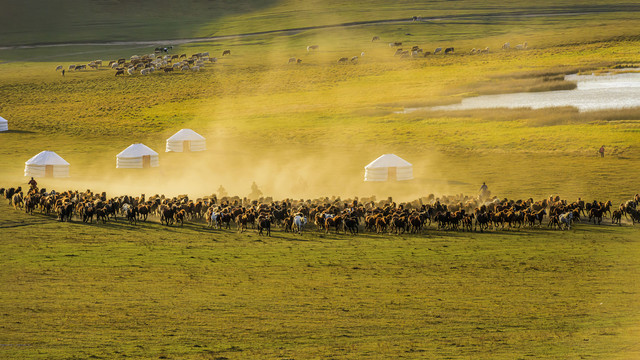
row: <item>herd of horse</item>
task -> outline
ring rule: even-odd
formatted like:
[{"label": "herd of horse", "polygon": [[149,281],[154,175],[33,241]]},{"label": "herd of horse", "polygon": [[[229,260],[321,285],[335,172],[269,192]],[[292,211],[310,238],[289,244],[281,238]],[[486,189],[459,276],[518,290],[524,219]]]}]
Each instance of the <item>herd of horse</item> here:
[{"label": "herd of horse", "polygon": [[286,199],[278,202],[269,197],[253,200],[237,197],[224,197],[219,199],[214,195],[193,200],[186,195],[169,198],[163,195],[107,197],[106,193],[70,191],[59,192],[33,187],[25,191],[20,187],[0,188],[0,193],[15,210],[22,210],[32,215],[36,212],[68,222],[73,220],[88,223],[107,223],[121,219],[132,225],[149,220],[150,216],[158,219],[163,226],[184,225],[185,221],[215,229],[234,229],[241,233],[251,228],[257,230],[259,235],[270,235],[272,227],[279,227],[282,231],[300,234],[311,226],[318,231],[357,234],[362,231],[383,234],[422,233],[428,229],[459,231],[480,231],[531,228],[571,229],[571,225],[585,221],[599,225],[607,216],[611,218],[611,223],[621,225],[623,216],[633,223],[640,222],[640,194],[623,202],[615,210],[611,201],[598,201],[586,202],[580,199],[570,202],[557,196],[535,202],[532,198],[525,200],[517,200],[463,196],[445,196],[437,198],[433,195],[398,204],[390,198],[376,202],[375,197],[358,199],[323,198],[304,200]]}]

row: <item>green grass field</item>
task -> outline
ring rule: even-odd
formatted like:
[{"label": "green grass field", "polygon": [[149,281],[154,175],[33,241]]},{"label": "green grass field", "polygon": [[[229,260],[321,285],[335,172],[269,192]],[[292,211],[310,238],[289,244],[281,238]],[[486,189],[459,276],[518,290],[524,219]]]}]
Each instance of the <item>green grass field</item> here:
[{"label": "green grass field", "polygon": [[230,230],[207,230],[203,224],[169,229],[158,224],[143,223],[134,227],[120,221],[103,225],[57,222],[39,215],[27,216],[1,203],[3,286],[0,309],[3,319],[0,341],[3,358],[159,358],[192,359],[425,358],[519,359],[550,358],[632,359],[640,356],[638,291],[640,291],[637,228],[583,225],[572,231],[524,230],[480,234],[437,231],[432,227],[422,235],[385,236],[373,235],[321,235],[313,230],[299,237],[274,230],[272,238],[260,237],[252,230],[242,235]]},{"label": "green grass field", "polygon": [[[540,200],[554,194],[568,200],[613,200],[614,207],[640,191],[640,110],[632,109],[580,113],[571,108],[536,110],[419,111],[407,114],[396,113],[406,108],[456,103],[467,96],[564,88],[563,74],[640,66],[637,6],[618,1],[568,2],[380,2],[193,2],[119,4],[114,1],[69,1],[28,12],[16,3],[0,13],[7,30],[0,40],[0,116],[9,120],[10,132],[0,133],[0,187],[25,185],[24,162],[42,150],[53,150],[71,163],[71,178],[64,180],[38,179],[45,188],[106,191],[110,197],[122,194],[211,195],[222,185],[233,195],[246,196],[253,180],[274,199],[369,196],[411,201],[428,195],[475,194],[484,180],[500,198]],[[105,224],[58,223],[52,218],[15,211],[4,202],[0,204],[0,358],[22,359],[157,358],[186,359],[629,359],[640,358],[639,243],[638,227],[578,224],[571,232],[536,229],[466,233],[429,229],[420,235],[326,235],[311,231],[300,237],[275,230],[271,238],[210,229],[196,222],[168,229],[153,221],[133,227],[122,222]],[[172,54],[208,51],[220,60],[197,73],[162,73],[117,77],[106,67],[61,75],[54,67],[151,53],[156,46],[173,44]],[[362,167],[383,153],[394,153],[414,163],[415,180],[405,184],[364,184]],[[115,169],[115,155],[134,142],[143,142],[160,153],[160,168],[146,172]],[[188,154],[163,153],[166,138],[182,128],[191,128],[207,137],[208,152]],[[455,54],[406,60],[393,55],[392,40],[432,49],[455,45]],[[310,29],[179,44],[176,39],[229,35],[305,27]],[[410,18],[417,15],[438,19],[332,27],[349,22]],[[503,43],[519,44],[528,41],[528,50],[500,51]],[[359,56],[358,64],[338,65],[337,58]],[[470,49],[487,47],[489,54],[469,55]],[[113,41],[147,41],[151,43],[105,45]],[[604,143],[607,157],[599,158],[596,151]],[[302,64],[287,64],[289,57],[302,58]],[[317,52],[305,51],[310,44],[321,45]]]}]

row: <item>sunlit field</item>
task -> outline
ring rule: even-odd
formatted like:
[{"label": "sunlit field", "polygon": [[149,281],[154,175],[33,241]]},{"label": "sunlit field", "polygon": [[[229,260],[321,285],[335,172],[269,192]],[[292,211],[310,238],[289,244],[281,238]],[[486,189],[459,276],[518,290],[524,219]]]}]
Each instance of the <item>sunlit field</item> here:
[{"label": "sunlit field", "polygon": [[[494,2],[312,2],[184,3],[192,12],[170,5],[141,16],[139,6],[69,1],[75,12],[39,8],[32,16],[39,19],[51,11],[49,22],[27,27],[18,5],[0,18],[15,29],[0,38],[0,115],[9,121],[9,132],[0,132],[0,188],[27,187],[23,163],[44,149],[55,151],[71,164],[69,179],[36,179],[46,189],[106,192],[108,196],[188,195],[193,199],[215,195],[222,185],[231,196],[246,197],[255,181],[268,202],[287,199],[388,198],[400,202],[462,194],[475,196],[484,181],[497,198],[542,200],[555,195],[567,200],[612,201],[614,209],[640,191],[640,108],[579,112],[575,108],[436,111],[427,107],[456,103],[470,96],[573,89],[576,84],[563,80],[566,74],[606,73],[611,70],[640,71],[637,6],[616,2],[509,4]],[[580,222],[565,232],[546,227],[494,229],[484,233],[437,229],[435,223],[418,234],[378,234],[361,230],[360,235],[326,233],[312,225],[300,236],[274,226],[271,237],[257,235],[257,230],[211,229],[202,221],[188,221],[182,226],[163,226],[155,216],[134,226],[123,219],[103,223],[58,222],[54,216],[15,210],[0,196],[0,358],[69,359],[103,358],[230,359],[459,359],[639,359],[640,234],[628,218],[618,227],[606,216],[602,225]],[[157,47],[171,46],[169,56],[207,52],[218,61],[206,63],[200,70],[116,75],[108,61],[153,53]],[[413,164],[414,181],[392,183],[364,183],[364,166],[384,153],[395,153]],[[160,167],[146,170],[116,168],[116,154],[138,141],[160,153]],[[191,128],[207,138],[207,150],[200,153],[165,153],[165,140],[180,129]],[[394,55],[398,47],[409,51],[414,45],[426,52],[454,46],[452,53],[415,56]],[[69,70],[69,65],[86,64],[98,58],[104,62],[98,69]],[[607,151],[603,158],[596,152],[603,144]],[[426,108],[405,114],[404,108]]]}]

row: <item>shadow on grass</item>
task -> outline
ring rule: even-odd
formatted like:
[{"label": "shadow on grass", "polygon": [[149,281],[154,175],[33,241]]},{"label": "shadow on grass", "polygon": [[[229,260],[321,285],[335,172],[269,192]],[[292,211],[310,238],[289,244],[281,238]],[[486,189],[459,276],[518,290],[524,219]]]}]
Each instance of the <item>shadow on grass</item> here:
[{"label": "shadow on grass", "polygon": [[[226,229],[209,228],[205,222],[186,222],[182,225],[176,224],[169,226],[162,224],[155,218],[149,218],[145,221],[139,221],[135,224],[130,223],[123,217],[119,217],[115,220],[111,219],[104,223],[95,219],[90,222],[83,222],[81,218],[74,216],[69,225],[79,225],[130,232],[148,232],[178,234],[184,235],[185,239],[197,236],[210,236],[216,243],[215,235],[221,235],[230,236],[237,235],[239,240],[259,241],[268,242],[269,240],[306,243],[313,242],[355,240],[372,241],[384,238],[400,241],[411,240],[432,240],[436,239],[449,240],[476,238],[488,236],[513,239],[544,235],[553,236],[565,233],[600,234],[608,234],[613,235],[621,231],[634,231],[635,226],[629,221],[623,221],[623,225],[611,224],[611,218],[604,218],[601,224],[593,224],[584,219],[580,222],[572,225],[570,230],[547,227],[547,221],[543,221],[542,225],[534,227],[493,228],[482,232],[441,229],[437,229],[434,224],[417,233],[404,232],[396,234],[392,232],[378,233],[359,230],[359,234],[332,231],[328,233],[313,227],[307,229],[301,234],[290,232],[285,232],[280,228],[272,228],[271,236],[259,235],[258,229],[250,229],[239,234],[236,228]],[[26,219],[20,220],[4,219],[0,225],[0,229],[6,229],[60,222],[54,214],[46,214],[35,212]]]},{"label": "shadow on grass", "polygon": [[8,130],[1,133],[7,133],[24,134],[32,134],[36,133],[35,131],[21,130]]}]

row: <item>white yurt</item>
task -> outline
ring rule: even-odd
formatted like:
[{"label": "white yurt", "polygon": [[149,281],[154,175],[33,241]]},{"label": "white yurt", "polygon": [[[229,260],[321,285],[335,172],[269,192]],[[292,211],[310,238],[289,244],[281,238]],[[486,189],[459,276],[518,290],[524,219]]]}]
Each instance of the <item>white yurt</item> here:
[{"label": "white yurt", "polygon": [[376,159],[365,167],[365,176],[364,181],[392,181],[396,180],[401,181],[413,179],[413,171],[412,164],[394,154],[384,154]]},{"label": "white yurt", "polygon": [[131,145],[121,152],[116,156],[117,160],[116,168],[142,168],[159,167],[159,160],[158,153],[145,145],[140,143],[136,143]]},{"label": "white yurt", "polygon": [[53,151],[43,151],[25,162],[25,167],[24,176],[31,177],[53,177],[58,178],[65,177],[69,177],[69,170],[70,164]]},{"label": "white yurt", "polygon": [[8,131],[8,121],[5,119],[1,117],[0,118],[0,132],[4,131]]},{"label": "white yurt", "polygon": [[202,151],[206,150],[206,139],[202,136],[194,131],[190,129],[182,129],[166,140],[166,152],[187,152]]}]

